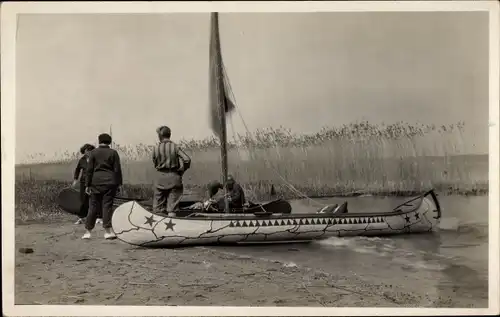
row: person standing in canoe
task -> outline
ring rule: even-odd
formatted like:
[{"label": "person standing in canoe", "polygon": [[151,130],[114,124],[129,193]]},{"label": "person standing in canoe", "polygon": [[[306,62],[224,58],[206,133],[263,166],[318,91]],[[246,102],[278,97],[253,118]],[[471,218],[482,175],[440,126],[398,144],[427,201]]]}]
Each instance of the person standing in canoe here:
[{"label": "person standing in canoe", "polygon": [[97,215],[102,213],[103,217],[103,227],[105,231],[104,239],[112,239],[117,238],[112,231],[111,221],[114,198],[117,192],[119,192],[123,182],[120,157],[117,151],[109,147],[112,142],[112,137],[105,133],[98,136],[99,147],[90,152],[85,182],[87,194],[90,196],[90,206],[85,225],[86,231],[82,239],[89,239],[91,236],[91,231],[94,229]]},{"label": "person standing in canoe", "polygon": [[[89,205],[89,197],[86,193],[85,188],[85,183],[86,171],[90,152],[96,148],[90,144],[85,144],[79,149],[82,156],[79,160],[75,169],[74,174],[73,182],[72,187],[76,188],[79,182],[80,203],[81,203],[80,211],[78,216],[79,218],[75,224],[80,224],[84,223],[84,220],[88,213]],[[97,217],[96,223],[102,223],[102,214],[98,214]]]},{"label": "person standing in canoe", "polygon": [[166,126],[160,126],[156,131],[160,142],[153,148],[152,159],[156,172],[154,176],[153,187],[154,194],[153,201],[153,211],[156,213],[163,213],[175,217],[175,213],[178,209],[179,203],[183,193],[183,188],[182,175],[190,168],[191,162],[190,157],[176,144],[170,140],[171,134],[171,129]]}]

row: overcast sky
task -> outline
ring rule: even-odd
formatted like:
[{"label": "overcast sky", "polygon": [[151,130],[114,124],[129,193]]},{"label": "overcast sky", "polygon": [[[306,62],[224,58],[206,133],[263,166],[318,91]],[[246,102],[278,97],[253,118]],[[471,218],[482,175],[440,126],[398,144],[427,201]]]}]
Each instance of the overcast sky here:
[{"label": "overcast sky", "polygon": [[[359,120],[367,120],[373,123],[402,121],[443,124],[465,121],[467,129],[465,139],[469,152],[488,153],[488,15],[482,12],[397,13],[242,13],[220,14],[220,24],[223,55],[237,104],[250,130],[282,125],[298,132],[314,132],[327,125],[339,125]],[[208,63],[209,13],[195,14],[168,14],[120,15],[98,14],[74,15],[22,15],[19,20],[17,40],[17,108],[16,161],[20,162],[28,153],[43,152],[48,154],[67,149],[76,151],[83,142],[95,142],[98,134],[107,131],[112,123],[114,139],[121,144],[152,143],[156,141],[155,128],[162,123],[173,129],[173,138],[203,138],[211,135],[208,118]],[[236,116],[234,120],[236,132],[245,132],[240,119]]]}]

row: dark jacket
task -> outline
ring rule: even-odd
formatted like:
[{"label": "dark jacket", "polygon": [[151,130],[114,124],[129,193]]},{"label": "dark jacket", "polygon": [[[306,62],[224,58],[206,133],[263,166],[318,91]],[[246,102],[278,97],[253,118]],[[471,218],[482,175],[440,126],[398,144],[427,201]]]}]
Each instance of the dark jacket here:
[{"label": "dark jacket", "polygon": [[[239,184],[235,183],[232,189],[228,191],[229,199],[229,204],[230,208],[242,208],[246,201],[245,194],[243,189]],[[224,197],[221,197],[218,202],[218,206],[220,210],[223,210],[225,207]]]},{"label": "dark jacket", "polygon": [[[74,174],[74,180],[76,180],[80,179],[80,182],[85,182],[86,176],[86,171],[88,166],[87,157],[88,156],[82,156],[79,160],[75,169]],[[80,174],[80,170],[81,172],[81,177]]]},{"label": "dark jacket", "polygon": [[237,183],[235,183],[232,189],[229,191],[230,203],[231,206],[234,206],[234,208],[240,208],[244,205],[245,201],[245,194],[243,188]]},{"label": "dark jacket", "polygon": [[207,187],[207,195],[209,199],[213,198],[218,192],[219,190],[223,189],[223,185],[219,182],[218,181],[214,181],[210,183],[209,183]]},{"label": "dark jacket", "polygon": [[85,182],[87,187],[106,185],[110,185],[121,186],[123,181],[122,178],[122,172],[120,158],[116,150],[112,149],[108,146],[102,145],[98,145],[100,146],[90,152]]}]

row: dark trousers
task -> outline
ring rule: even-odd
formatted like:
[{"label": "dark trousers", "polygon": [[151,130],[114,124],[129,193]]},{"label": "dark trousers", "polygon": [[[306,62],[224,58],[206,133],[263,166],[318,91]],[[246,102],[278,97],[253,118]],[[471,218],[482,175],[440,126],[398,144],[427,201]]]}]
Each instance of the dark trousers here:
[{"label": "dark trousers", "polygon": [[[81,205],[79,214],[78,215],[79,218],[83,218],[87,217],[89,210],[89,201],[90,197],[85,192],[85,184],[84,182],[80,182],[80,189],[79,187]],[[102,218],[102,212],[101,212],[97,214],[97,218]]]},{"label": "dark trousers", "polygon": [[174,172],[161,172],[157,171],[155,177],[153,189],[154,194],[153,205],[153,211],[156,213],[163,213],[174,212],[178,210],[180,201],[183,194],[183,190],[182,177],[178,173]]},{"label": "dark trousers", "polygon": [[85,192],[85,184],[84,182],[80,182],[79,192],[80,194],[80,203],[81,203],[80,207],[80,211],[78,215],[79,218],[84,218],[87,216],[89,209],[89,197]]},{"label": "dark trousers", "polygon": [[87,230],[92,230],[95,226],[96,218],[100,213],[103,217],[103,228],[107,229],[112,227],[111,224],[112,210],[115,194],[116,196],[117,186],[115,185],[103,185],[99,186],[94,186],[91,188],[90,203],[90,207],[89,212],[86,219],[86,224],[85,226]]}]

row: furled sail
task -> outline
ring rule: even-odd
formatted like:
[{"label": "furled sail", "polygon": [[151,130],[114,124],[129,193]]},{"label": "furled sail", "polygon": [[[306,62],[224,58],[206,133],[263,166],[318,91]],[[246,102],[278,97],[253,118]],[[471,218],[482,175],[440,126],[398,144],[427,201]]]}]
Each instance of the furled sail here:
[{"label": "furled sail", "polygon": [[220,139],[221,148],[222,181],[224,185],[225,195],[225,212],[229,212],[229,203],[227,199],[227,187],[226,187],[228,175],[227,142],[226,115],[234,109],[235,105],[229,98],[227,92],[227,80],[224,75],[224,71],[223,66],[221,52],[218,17],[218,13],[211,13],[211,20],[209,58],[209,100],[211,127],[215,135]]},{"label": "furled sail", "polygon": [[209,58],[210,67],[209,78],[209,91],[210,113],[211,127],[215,135],[223,142],[222,138],[224,137],[225,131],[225,116],[236,108],[235,106],[228,96],[227,85],[227,77],[225,79],[221,52],[218,17],[218,13],[211,13],[211,32]]}]

